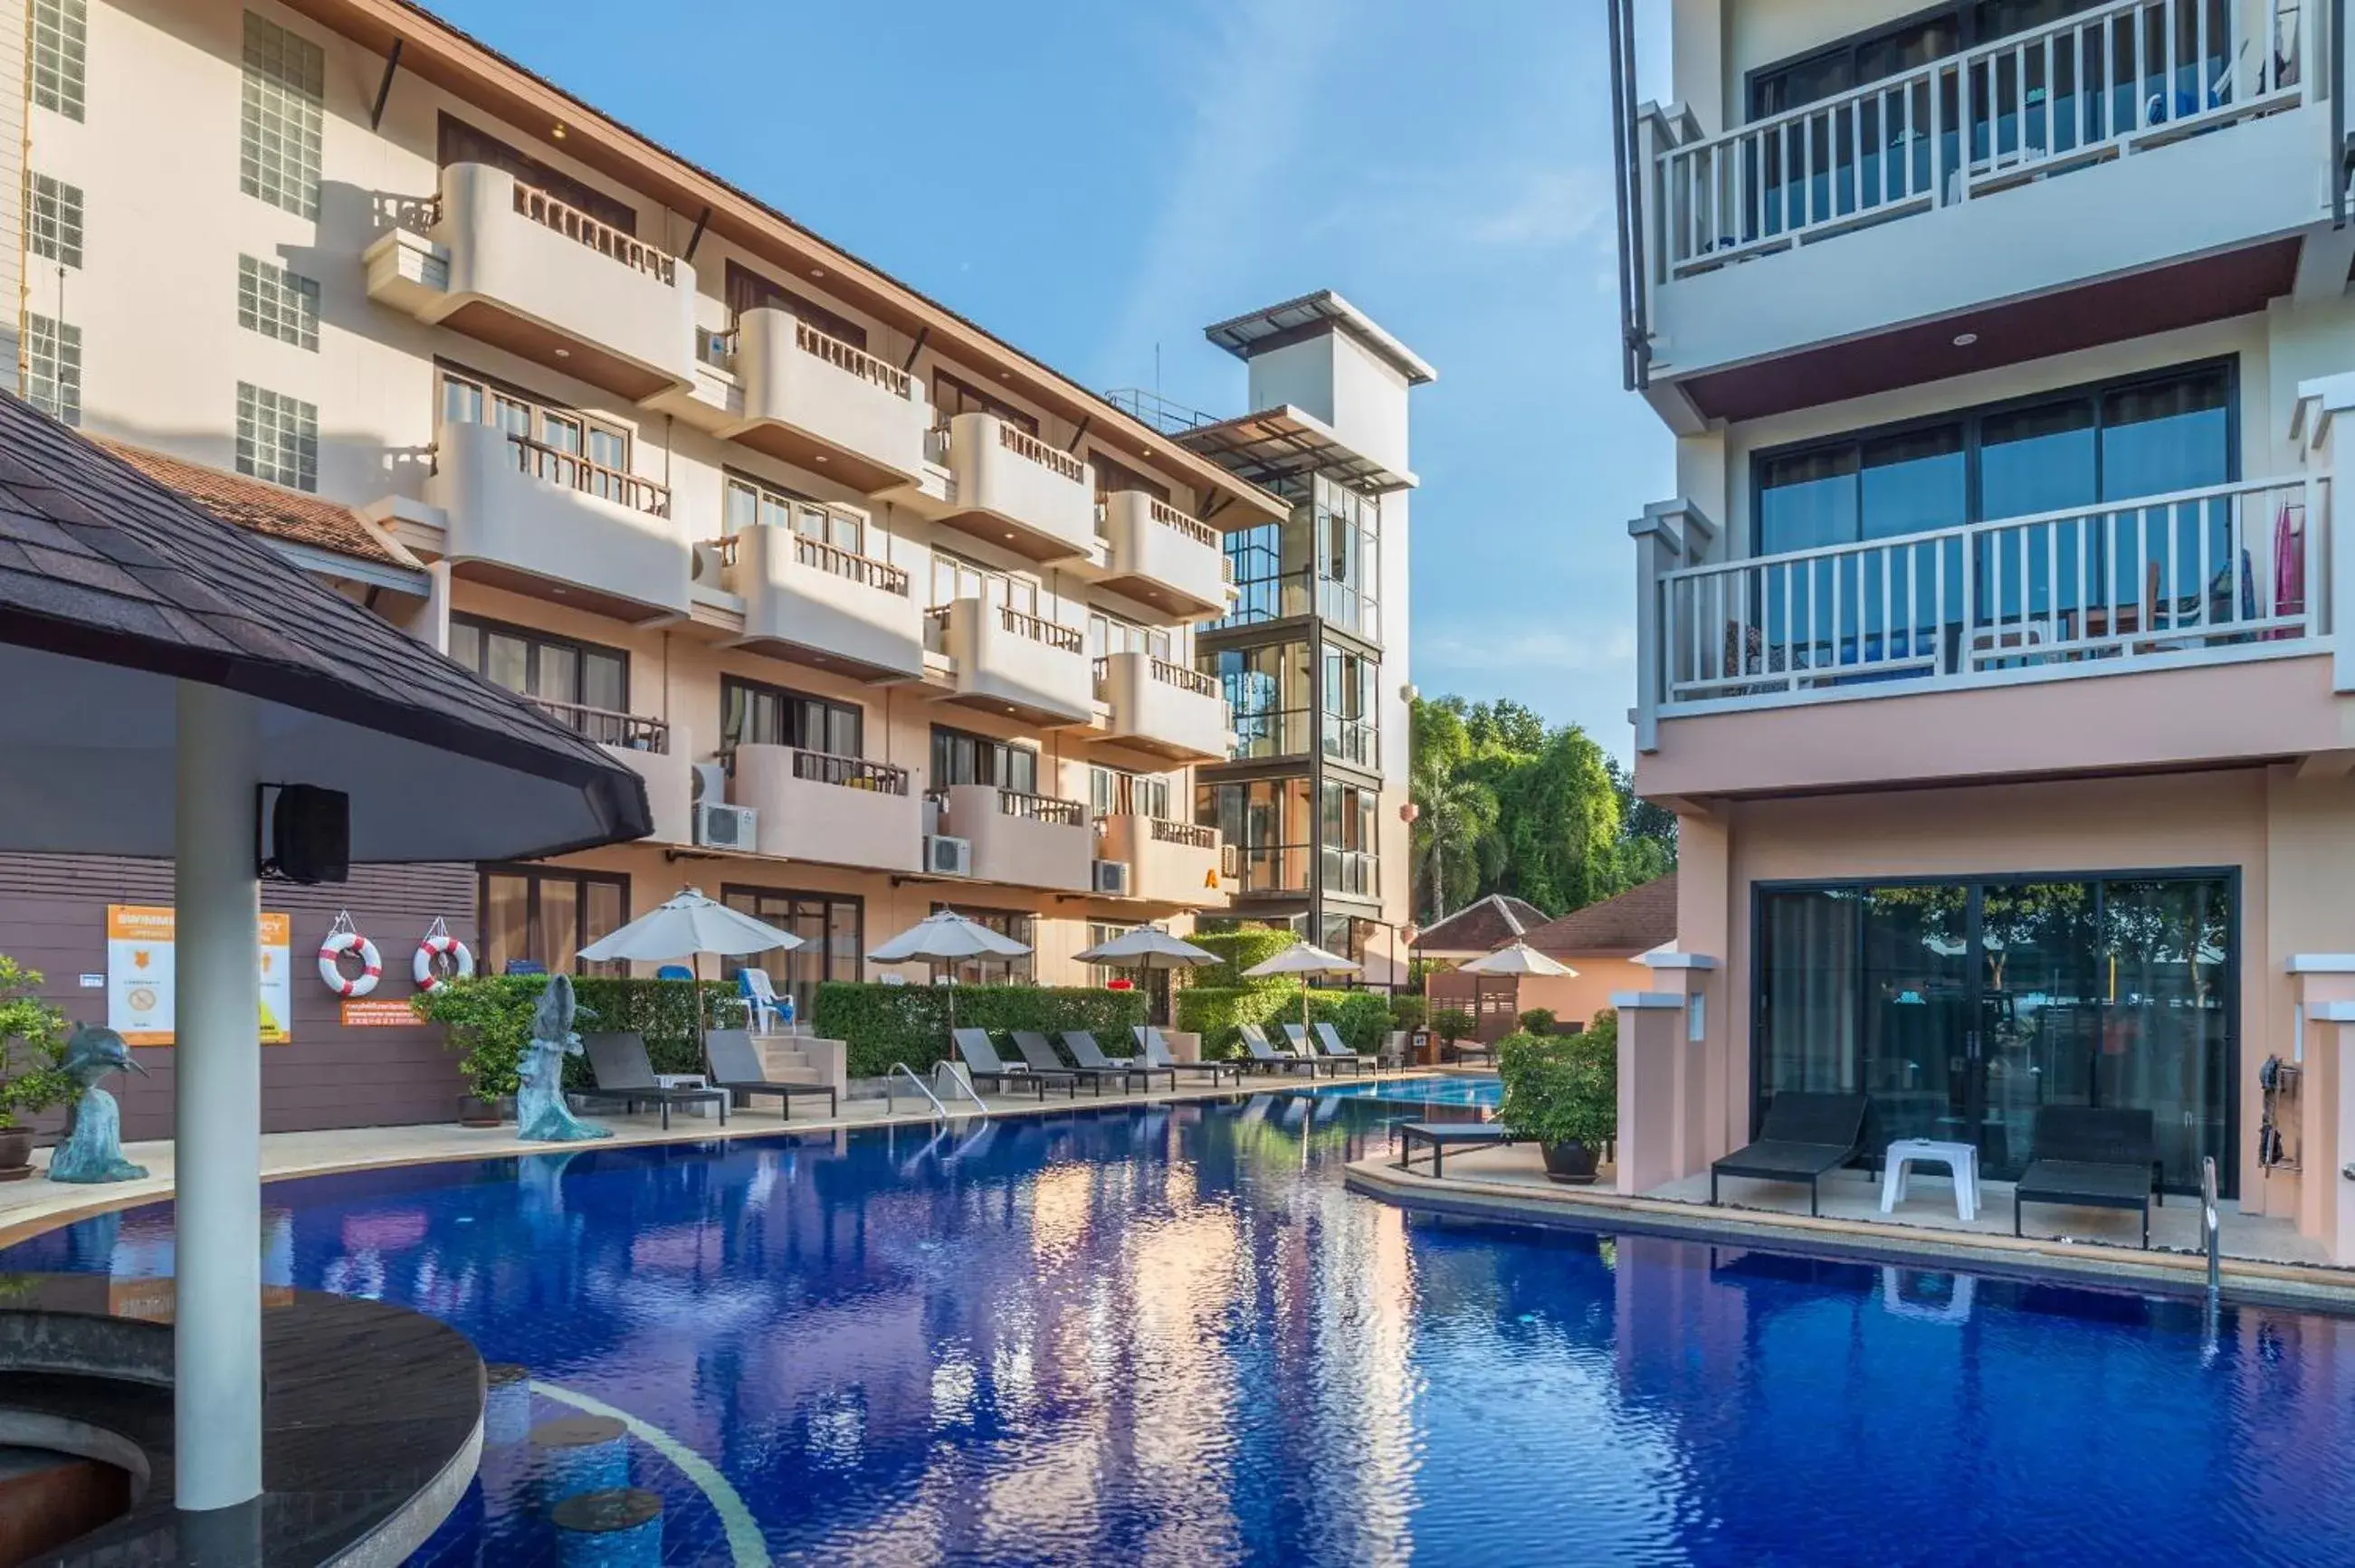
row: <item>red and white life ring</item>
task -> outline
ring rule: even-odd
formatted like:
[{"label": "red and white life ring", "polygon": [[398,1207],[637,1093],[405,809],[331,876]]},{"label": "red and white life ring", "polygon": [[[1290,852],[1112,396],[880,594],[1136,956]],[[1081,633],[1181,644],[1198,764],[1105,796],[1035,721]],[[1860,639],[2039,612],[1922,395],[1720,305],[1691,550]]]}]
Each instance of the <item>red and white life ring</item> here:
[{"label": "red and white life ring", "polygon": [[[452,980],[469,978],[474,973],[474,960],[468,948],[459,939],[445,934],[428,937],[421,941],[413,960],[412,971],[414,981],[421,991],[430,993],[439,990]],[[453,962],[452,973],[445,975],[436,969],[435,959],[447,956]]]},{"label": "red and white life ring", "polygon": [[[319,965],[322,980],[330,990],[346,998],[367,996],[376,988],[381,974],[380,956],[376,946],[356,930],[343,930],[327,935],[319,950]],[[346,952],[357,952],[364,964],[364,971],[357,979],[347,978],[341,969],[338,958]]]}]

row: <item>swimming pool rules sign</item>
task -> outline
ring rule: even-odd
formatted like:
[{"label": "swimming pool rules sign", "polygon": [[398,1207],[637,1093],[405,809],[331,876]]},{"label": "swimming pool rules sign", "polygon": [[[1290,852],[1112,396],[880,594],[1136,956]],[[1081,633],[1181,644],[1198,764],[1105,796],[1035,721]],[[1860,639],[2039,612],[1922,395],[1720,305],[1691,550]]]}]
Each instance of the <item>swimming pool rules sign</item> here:
[{"label": "swimming pool rules sign", "polygon": [[[113,905],[107,907],[107,967],[108,1023],[132,1046],[165,1046],[174,1044],[175,911],[169,907]],[[260,916],[261,957],[260,1043],[281,1045],[289,1042],[292,1001],[291,920],[285,913],[264,913]]]}]

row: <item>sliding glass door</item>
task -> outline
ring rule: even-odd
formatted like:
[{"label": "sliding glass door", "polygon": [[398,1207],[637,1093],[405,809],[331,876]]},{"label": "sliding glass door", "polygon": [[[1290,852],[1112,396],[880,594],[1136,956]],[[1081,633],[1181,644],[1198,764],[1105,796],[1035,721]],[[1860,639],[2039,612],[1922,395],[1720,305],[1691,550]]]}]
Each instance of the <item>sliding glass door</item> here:
[{"label": "sliding glass door", "polygon": [[1988,1176],[2009,1179],[2027,1163],[2035,1111],[2043,1105],[2123,1106],[2152,1110],[2169,1187],[2196,1188],[2200,1157],[2211,1153],[2231,1181],[2229,1091],[2235,1055],[2236,887],[2228,874],[2169,873],[2138,876],[2037,877],[1762,888],[1758,894],[1757,1107],[1782,1088],[1865,1093],[1872,1103],[1870,1139],[1928,1138],[1975,1144]]}]

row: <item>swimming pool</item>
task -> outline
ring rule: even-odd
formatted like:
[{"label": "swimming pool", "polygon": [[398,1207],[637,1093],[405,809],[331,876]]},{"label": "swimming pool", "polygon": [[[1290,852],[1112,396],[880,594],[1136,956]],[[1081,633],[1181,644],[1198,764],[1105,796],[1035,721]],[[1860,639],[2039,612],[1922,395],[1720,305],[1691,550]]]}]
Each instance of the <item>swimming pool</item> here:
[{"label": "swimming pool", "polygon": [[[632,1416],[634,1478],[666,1499],[666,1563],[2345,1563],[2354,1538],[2355,1322],[2228,1307],[2211,1351],[2198,1303],[1865,1266],[1670,1241],[1422,1222],[1341,1188],[1340,1163],[1381,1143],[1382,1107],[1356,1097],[1269,1094],[1229,1102],[1001,1119],[966,1136],[914,1129],[689,1147],[611,1149],[312,1179],[267,1188],[266,1266],[274,1279],[416,1305],[472,1333],[487,1357],[531,1368],[535,1420],[602,1404]],[[517,1444],[491,1445],[468,1500],[415,1562],[530,1568],[556,1562]],[[171,1264],[166,1209],[97,1216],[6,1252],[0,1267],[161,1272]]]},{"label": "swimming pool", "polygon": [[1314,1092],[1325,1097],[1368,1099],[1412,1106],[1453,1106],[1494,1109],[1502,1103],[1501,1081],[1496,1077],[1468,1075],[1390,1079],[1360,1082],[1340,1082],[1317,1087]]}]

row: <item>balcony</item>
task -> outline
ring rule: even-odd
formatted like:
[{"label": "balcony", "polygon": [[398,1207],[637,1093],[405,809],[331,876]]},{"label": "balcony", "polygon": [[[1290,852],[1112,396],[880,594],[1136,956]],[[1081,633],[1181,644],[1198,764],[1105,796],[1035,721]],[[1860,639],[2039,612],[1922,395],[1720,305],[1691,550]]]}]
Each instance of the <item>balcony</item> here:
[{"label": "balcony", "polygon": [[946,455],[954,503],[940,522],[1036,560],[1049,561],[1089,555],[1095,544],[1093,493],[1086,462],[988,413],[957,414],[949,423]]},{"label": "balcony", "polygon": [[[1655,798],[2186,767],[2343,748],[2334,689],[2329,575],[2334,556],[2328,481],[2318,473],[2208,487],[2061,512],[1764,557],[1709,560],[1713,529],[1689,506],[1656,506],[1639,524],[1637,788]],[[2337,683],[2355,690],[2355,666]]]},{"label": "balcony", "polygon": [[1234,746],[1227,705],[1218,683],[1209,676],[1139,651],[1111,655],[1094,662],[1094,692],[1111,706],[1110,723],[1102,738],[1140,750],[1183,761],[1226,760]]},{"label": "balcony", "polygon": [[1115,813],[1102,818],[1098,858],[1129,864],[1131,896],[1144,901],[1202,907],[1224,906],[1229,898],[1221,882],[1222,847],[1216,829],[1133,813]]},{"label": "balcony", "polygon": [[744,634],[741,643],[768,654],[826,668],[843,667],[867,679],[920,677],[923,668],[923,615],[912,599],[907,573],[901,568],[844,550],[785,527],[760,524],[741,531],[719,543],[725,587],[744,600]]},{"label": "balcony", "polygon": [[733,366],[741,387],[741,418],[720,432],[791,463],[820,471],[869,495],[922,478],[931,412],[908,373],[819,331],[783,309],[764,305],[741,313],[733,335]]},{"label": "balcony", "polygon": [[1106,497],[1104,520],[1109,556],[1103,586],[1189,620],[1224,613],[1232,594],[1232,568],[1216,530],[1142,491],[1121,491]]},{"label": "balcony", "polygon": [[921,869],[924,802],[911,790],[908,771],[890,765],[783,746],[746,743],[733,748],[730,802],[758,810],[758,850],[763,854],[854,867],[911,873]]},{"label": "balcony", "polygon": [[460,576],[637,623],[682,618],[687,613],[693,554],[670,517],[670,493],[658,484],[488,425],[445,421],[440,428],[425,499],[446,514],[443,555]]},{"label": "balcony", "polygon": [[424,233],[399,228],[372,243],[364,256],[369,297],[430,323],[438,323],[636,401],[694,387],[694,277],[690,265],[606,225],[489,165],[459,162],[442,169],[438,198],[427,210]]},{"label": "balcony", "polygon": [[930,610],[939,646],[953,662],[952,689],[943,699],[1021,716],[1047,725],[1086,724],[1092,715],[1092,678],[1080,630],[975,597]]},{"label": "balcony", "polygon": [[559,723],[576,730],[638,773],[645,784],[654,826],[647,841],[672,843],[692,842],[692,792],[691,747],[686,731],[660,719],[536,696],[527,700]]},{"label": "balcony", "polygon": [[939,832],[968,841],[972,851],[972,875],[977,879],[1029,887],[1081,892],[1089,890],[1097,840],[1082,803],[982,785],[952,785],[932,794],[941,813]]},{"label": "balcony", "polygon": [[[2235,0],[2116,0],[1714,135],[1694,117],[1646,106],[1632,127],[1629,245],[1638,270],[1630,341],[1649,344],[1630,373],[1682,386],[1695,417],[1741,419],[2254,311],[2289,286],[2299,233],[2328,211],[2329,110],[2316,89],[2320,4],[2253,5]],[[2059,309],[2051,296],[2065,289],[2088,295]],[[1797,365],[1758,362],[1812,349]]]}]

